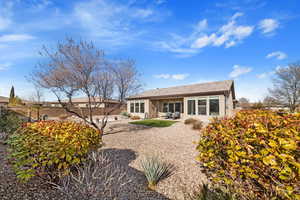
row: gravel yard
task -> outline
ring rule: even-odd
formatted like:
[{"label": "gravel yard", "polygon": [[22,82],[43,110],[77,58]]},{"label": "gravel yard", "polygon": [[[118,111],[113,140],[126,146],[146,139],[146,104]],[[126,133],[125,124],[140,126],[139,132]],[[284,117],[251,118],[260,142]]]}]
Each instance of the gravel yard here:
[{"label": "gravel yard", "polygon": [[171,126],[163,128],[152,128],[128,124],[114,124],[110,129],[110,133],[104,136],[105,146],[104,148],[112,149],[117,149],[121,151],[131,150],[136,153],[136,158],[129,163],[129,166],[139,171],[142,171],[140,167],[140,161],[145,155],[158,154],[163,159],[173,164],[176,169],[173,175],[161,181],[158,185],[156,191],[171,199],[183,199],[183,191],[185,187],[191,190],[206,180],[195,160],[197,153],[195,149],[196,145],[192,142],[199,140],[199,131],[192,130],[190,126],[184,125],[183,122],[178,122]]},{"label": "gravel yard", "polygon": [[[101,150],[114,162],[120,166],[125,170],[131,181],[123,187],[115,199],[126,200],[149,200],[184,199],[183,194],[184,188],[191,190],[203,182],[205,178],[195,161],[195,157],[197,153],[195,150],[196,145],[192,141],[197,141],[199,137],[198,131],[192,130],[190,126],[183,125],[183,122],[178,122],[169,127],[161,128],[154,128],[138,125],[128,124],[128,121],[110,123],[104,136],[105,145]],[[0,199],[6,200],[55,200],[66,199],[66,197],[48,184],[35,177],[27,183],[19,183],[7,159],[7,145],[3,145],[0,141]],[[147,189],[147,181],[140,167],[140,160],[146,155],[154,155],[158,155],[165,161],[167,161],[174,165],[175,169],[172,175],[158,183],[156,190],[154,191]],[[113,198],[104,198],[108,200]]]}]

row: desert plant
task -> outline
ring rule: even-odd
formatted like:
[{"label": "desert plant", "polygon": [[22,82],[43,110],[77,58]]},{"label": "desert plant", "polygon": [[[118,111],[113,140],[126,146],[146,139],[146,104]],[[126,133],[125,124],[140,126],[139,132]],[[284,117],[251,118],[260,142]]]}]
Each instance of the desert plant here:
[{"label": "desert plant", "polygon": [[197,121],[199,121],[197,119],[193,118],[189,118],[185,120],[184,123],[187,124],[193,124]]},{"label": "desert plant", "polygon": [[142,118],[139,116],[131,116],[131,120],[140,120]]},{"label": "desert plant", "polygon": [[53,185],[70,199],[89,199],[87,200],[96,199],[115,199],[120,191],[122,187],[131,182],[130,177],[126,174],[126,170],[114,163],[112,161],[107,154],[108,153],[94,151],[90,153],[86,160],[83,164],[75,166],[75,170],[68,175],[61,178],[59,183],[52,182]]},{"label": "desert plant", "polygon": [[172,165],[168,163],[161,160],[158,156],[154,155],[150,156],[147,156],[141,160],[141,166],[147,179],[148,183],[148,188],[151,189],[155,189],[155,187],[159,181],[171,175],[171,174],[174,169]]},{"label": "desert plant", "polygon": [[99,132],[89,126],[73,122],[42,121],[42,122],[29,123],[25,124],[11,135],[8,141],[10,145],[10,158],[18,178],[25,181],[29,180],[32,177],[38,175],[44,178],[55,179],[59,176],[68,174],[68,173],[73,165],[83,162],[88,152],[101,146],[101,141],[99,137]]},{"label": "desert plant", "polygon": [[277,112],[257,110],[251,111],[240,111],[232,118],[218,119],[214,119],[202,132],[201,138],[197,147],[199,154],[198,158],[207,176],[213,183],[217,183],[228,187],[242,196],[247,199],[300,199],[300,153],[299,149],[300,141],[300,114],[286,114],[278,115]]},{"label": "desert plant", "polygon": [[192,126],[193,129],[196,130],[201,130],[203,126],[203,122],[198,120],[194,122]]}]

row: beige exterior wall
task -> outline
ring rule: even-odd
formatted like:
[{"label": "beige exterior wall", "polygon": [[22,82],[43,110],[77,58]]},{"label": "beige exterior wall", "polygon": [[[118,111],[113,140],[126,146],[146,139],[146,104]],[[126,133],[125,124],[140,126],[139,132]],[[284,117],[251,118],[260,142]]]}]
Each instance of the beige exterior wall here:
[{"label": "beige exterior wall", "polygon": [[[183,117],[184,119],[189,118],[197,118],[203,121],[208,121],[213,117],[224,117],[226,112],[225,103],[225,96],[223,95],[213,95],[211,96],[199,96],[185,97],[184,100],[184,110]],[[210,115],[209,112],[209,99],[212,98],[218,98],[219,100],[219,115]],[[199,100],[200,99],[206,99],[206,115],[198,115],[198,107],[197,100]],[[194,115],[189,115],[188,112],[188,100],[196,100],[196,114]]]},{"label": "beige exterior wall", "polygon": [[[185,97],[181,99],[177,99],[155,100],[144,99],[138,100],[128,100],[127,105],[127,112],[133,115],[136,115],[142,117],[140,118],[145,118],[145,114],[146,112],[148,118],[152,118],[165,116],[166,113],[162,112],[163,103],[166,102],[172,103],[179,102],[183,102],[183,113],[181,113],[181,118],[185,119],[188,118],[197,118],[203,121],[210,121],[208,120],[214,117],[220,117],[229,116],[233,114],[233,103],[232,94],[230,91],[230,94],[226,97],[223,95],[200,96],[193,96]],[[219,115],[210,115],[209,112],[209,99],[212,99],[210,98],[215,98],[219,99]],[[144,102],[145,104],[145,113],[133,113],[130,112],[130,103],[135,103],[137,102]],[[198,115],[198,100],[201,99],[206,99],[207,104],[206,105],[206,115]],[[188,112],[188,100],[196,100],[196,113],[195,115],[189,115]],[[155,106],[158,111],[156,116],[153,115],[154,111]]]},{"label": "beige exterior wall", "polygon": [[[142,118],[150,117],[149,116],[150,110],[150,106],[149,102],[150,103],[149,99],[140,99],[138,100],[128,100],[127,103],[127,112],[132,115],[134,116],[138,116]],[[134,112],[130,112],[130,104],[133,103],[144,103],[145,105],[145,109],[144,113],[140,113],[140,112],[138,113]]]}]

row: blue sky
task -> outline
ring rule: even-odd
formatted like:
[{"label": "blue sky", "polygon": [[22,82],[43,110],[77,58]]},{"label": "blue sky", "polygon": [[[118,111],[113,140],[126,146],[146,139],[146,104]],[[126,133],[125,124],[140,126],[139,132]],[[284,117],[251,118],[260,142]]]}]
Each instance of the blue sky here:
[{"label": "blue sky", "polygon": [[[135,60],[138,68],[142,75],[141,79],[145,85],[145,89],[156,88],[210,81],[234,79],[237,97],[246,97],[254,101],[262,99],[267,93],[267,88],[271,86],[271,80],[275,69],[299,60],[300,45],[299,41],[300,29],[300,0],[215,0],[126,0],[70,0],[66,1],[56,0],[1,0],[0,7],[0,96],[8,96],[11,85],[15,86],[16,94],[26,99],[33,93],[33,86],[25,80],[40,58],[38,52],[44,44],[54,48],[57,41],[62,40],[67,36],[90,41],[94,41],[98,48],[105,50],[108,57],[113,58],[130,58]],[[54,97],[46,93],[47,100]]]}]

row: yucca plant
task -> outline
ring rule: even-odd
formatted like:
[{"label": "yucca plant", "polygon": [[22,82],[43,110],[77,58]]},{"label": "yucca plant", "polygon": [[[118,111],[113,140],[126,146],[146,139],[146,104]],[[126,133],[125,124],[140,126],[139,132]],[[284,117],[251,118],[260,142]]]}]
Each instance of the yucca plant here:
[{"label": "yucca plant", "polygon": [[153,190],[159,181],[171,175],[171,174],[174,169],[172,165],[168,163],[163,161],[157,156],[146,156],[145,158],[141,160],[141,166],[147,179],[148,183],[148,188]]}]

